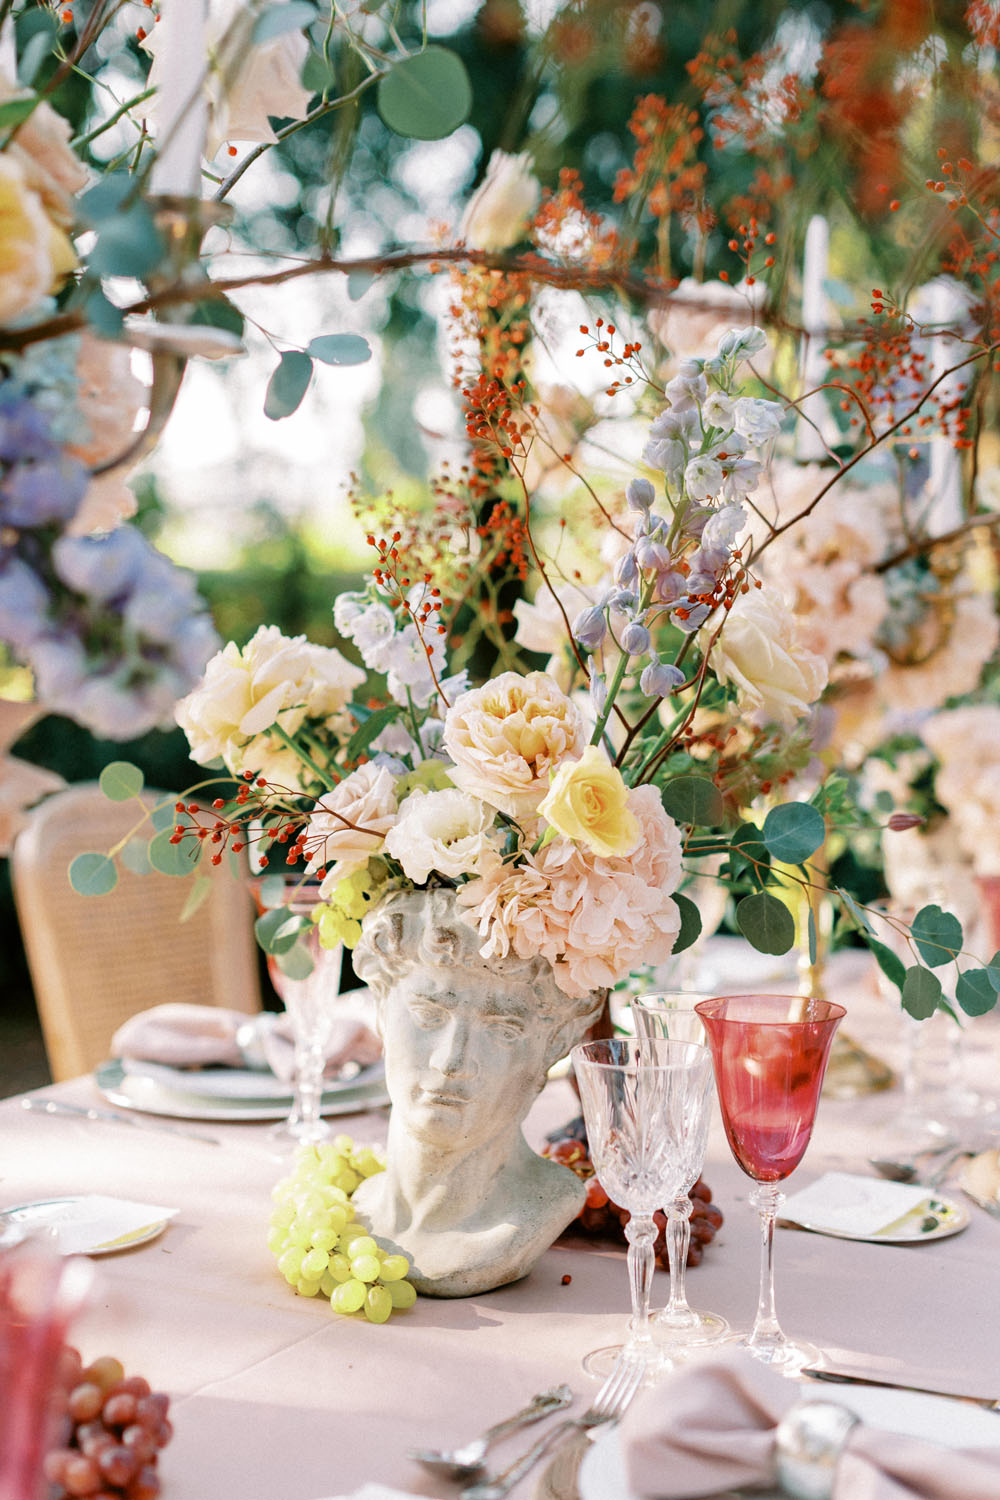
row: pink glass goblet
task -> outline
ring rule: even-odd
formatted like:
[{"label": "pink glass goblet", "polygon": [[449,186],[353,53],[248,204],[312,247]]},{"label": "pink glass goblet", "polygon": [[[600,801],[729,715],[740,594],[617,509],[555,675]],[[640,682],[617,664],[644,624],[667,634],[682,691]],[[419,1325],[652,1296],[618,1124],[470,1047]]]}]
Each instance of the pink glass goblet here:
[{"label": "pink glass goblet", "polygon": [[55,1402],[59,1392],[59,1376],[68,1325],[84,1304],[94,1279],[91,1264],[81,1257],[61,1258],[33,1239],[10,1249],[0,1248],[0,1495],[5,1500],[39,1500],[47,1490],[42,1465],[60,1413]]},{"label": "pink glass goblet", "polygon": [[762,995],[735,995],[702,1000],[695,1007],[703,1022],[714,1065],[717,1092],[728,1143],[739,1166],[757,1185],[750,1197],[760,1216],[761,1238],[760,1288],[754,1325],[744,1341],[751,1354],[785,1374],[793,1376],[822,1357],[816,1347],[788,1340],[777,1321],[774,1296],[773,1241],[775,1218],[785,1195],[777,1187],[800,1163],[811,1135],[834,1030],[847,1012],[841,1005],[809,997]]}]

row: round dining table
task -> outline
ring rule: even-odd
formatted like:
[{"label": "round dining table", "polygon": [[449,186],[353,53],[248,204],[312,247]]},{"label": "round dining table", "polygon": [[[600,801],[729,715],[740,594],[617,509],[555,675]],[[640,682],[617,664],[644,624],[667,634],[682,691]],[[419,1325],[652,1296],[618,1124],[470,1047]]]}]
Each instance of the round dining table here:
[{"label": "round dining table", "polygon": [[[87,1360],[109,1353],[170,1396],[174,1436],[159,1458],[165,1500],[316,1500],[349,1495],[370,1480],[411,1495],[456,1500],[461,1485],[424,1470],[407,1455],[410,1448],[457,1444],[521,1407],[536,1393],[567,1381],[581,1412],[597,1389],[580,1363],[587,1350],[622,1337],[629,1305],[624,1246],[568,1234],[552,1246],[524,1279],[485,1294],[455,1299],[424,1298],[383,1325],[335,1314],[325,1299],[300,1297],[283,1280],[266,1245],[271,1189],[289,1171],[290,1155],[266,1123],[190,1122],[206,1140],[173,1131],[179,1122],[143,1113],[138,1130],[118,1121],[24,1108],[26,1097],[108,1108],[94,1077],[86,1076],[0,1101],[0,1211],[31,1201],[94,1192],[176,1209],[162,1233],[142,1244],[94,1259],[95,1289],[70,1336]],[[1000,1398],[1000,1218],[969,1202],[953,1177],[939,1189],[970,1212],[962,1232],[913,1244],[872,1243],[785,1227],[776,1232],[777,1310],[785,1331],[819,1345],[832,1369],[868,1379],[955,1395]],[[688,1281],[691,1303],[721,1313],[735,1330],[749,1327],[756,1303],[759,1235],[747,1180],[730,1157],[716,1109],[704,1176],[725,1219]],[[865,1174],[902,1102],[898,1087],[850,1099],[823,1097],[811,1145],[788,1187],[795,1191],[830,1169]],[[880,993],[868,954],[851,951],[830,966],[826,993],[848,1005],[847,1030],[878,1056],[898,1067],[905,1033],[899,1010]],[[1000,1095],[1000,1019],[988,1015],[969,1024],[966,1050],[969,1082]],[[524,1130],[535,1146],[579,1112],[568,1078],[555,1076],[539,1096]],[[332,1122],[359,1143],[384,1141],[387,1113],[382,1108]],[[505,1464],[533,1438],[538,1428],[509,1437],[490,1457]],[[512,1500],[536,1495],[536,1472],[512,1490]],[[972,1114],[966,1141],[979,1145],[985,1117]],[[667,1276],[656,1273],[653,1304],[665,1302]]]}]

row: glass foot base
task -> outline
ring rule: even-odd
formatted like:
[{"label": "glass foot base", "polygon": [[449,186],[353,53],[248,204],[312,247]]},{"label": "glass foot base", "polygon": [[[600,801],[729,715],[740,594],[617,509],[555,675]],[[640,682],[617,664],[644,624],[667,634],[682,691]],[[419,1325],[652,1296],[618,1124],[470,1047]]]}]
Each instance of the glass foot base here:
[{"label": "glass foot base", "polygon": [[631,1349],[621,1343],[596,1349],[585,1356],[582,1362],[584,1371],[595,1380],[603,1382],[611,1372],[621,1355],[628,1352],[646,1366],[642,1386],[651,1386],[674,1368],[671,1359],[656,1344],[647,1350]]},{"label": "glass foot base", "polygon": [[334,1133],[330,1126],[322,1119],[314,1123],[307,1123],[293,1115],[270,1128],[266,1134],[268,1140],[291,1146],[321,1144],[331,1139]]},{"label": "glass foot base", "polygon": [[713,1313],[690,1310],[690,1317],[677,1320],[667,1316],[665,1309],[651,1318],[651,1330],[658,1344],[666,1347],[670,1353],[685,1346],[700,1346],[717,1343],[731,1335],[729,1325],[722,1317]]},{"label": "glass foot base", "polygon": [[805,1367],[822,1367],[824,1362],[823,1354],[819,1347],[805,1341],[783,1339],[777,1342],[754,1345],[745,1337],[740,1343],[753,1357],[779,1374],[793,1378],[797,1378]]}]

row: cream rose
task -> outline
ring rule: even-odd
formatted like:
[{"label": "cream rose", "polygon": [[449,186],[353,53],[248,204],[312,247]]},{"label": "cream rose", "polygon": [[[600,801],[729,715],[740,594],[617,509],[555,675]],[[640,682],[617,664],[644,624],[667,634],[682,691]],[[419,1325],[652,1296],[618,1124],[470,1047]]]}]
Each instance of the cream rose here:
[{"label": "cream rose", "polygon": [[639,839],[639,827],[636,817],[628,808],[628,789],[618,769],[610,764],[605,754],[595,746],[588,746],[579,761],[562,763],[555,775],[548,793],[537,810],[555,830],[601,856],[624,856],[633,853]]},{"label": "cream rose", "polygon": [[[70,124],[43,100],[18,129],[4,154],[20,166],[29,189],[38,194],[49,218],[63,229],[72,228],[74,216],[73,197],[85,187],[89,179],[88,172],[69,146],[71,131]],[[12,82],[9,76],[0,74],[0,104],[15,98],[30,97],[30,91]]]},{"label": "cream rose", "polygon": [[471,248],[492,252],[504,250],[515,244],[524,237],[531,217],[538,205],[541,195],[540,185],[534,175],[530,154],[514,155],[497,150],[492,153],[482,182],[468,204],[459,227],[459,237]]},{"label": "cream rose", "polygon": [[202,684],[176,706],[176,719],[188,737],[192,757],[198,764],[209,764],[220,757],[234,775],[246,767],[295,788],[302,773],[302,762],[270,731],[277,725],[293,736],[307,717],[334,728],[352,692],[366,677],[334,649],[316,646],[304,637],[287,638],[274,626],[261,626],[243,650],[231,642],[208,663]]},{"label": "cream rose", "polygon": [[0,156],[0,324],[9,323],[31,309],[52,287],[56,275],[52,249],[53,230],[37,195],[29,189],[19,165],[5,156]]},{"label": "cream rose", "polygon": [[533,815],[548,789],[549,775],[564,759],[581,757],[586,743],[584,724],[578,709],[548,676],[535,672],[524,675],[508,672],[458,697],[446,715],[443,739],[445,748],[454,765],[453,780],[463,790],[515,818]]},{"label": "cream rose", "polygon": [[[826,687],[828,674],[825,660],[802,644],[796,619],[789,605],[775,592],[752,589],[748,594],[738,596],[711,651],[711,666],[719,682],[736,686],[739,708],[765,722],[789,728],[806,715]],[[700,632],[700,645],[707,650],[715,627],[708,625]]]},{"label": "cream rose", "polygon": [[426,882],[432,870],[447,878],[456,879],[464,875],[483,877],[499,865],[503,838],[496,826],[494,810],[478,799],[454,789],[426,792],[416,788],[403,804],[398,820],[386,836],[385,851],[401,864],[406,876],[418,886]]},{"label": "cream rose", "polygon": [[398,808],[394,777],[387,768],[368,762],[339,783],[319,800],[308,822],[303,843],[309,872],[326,869],[321,888],[323,898],[330,896],[341,879],[365,865],[370,857],[381,850],[385,837],[396,821]]}]

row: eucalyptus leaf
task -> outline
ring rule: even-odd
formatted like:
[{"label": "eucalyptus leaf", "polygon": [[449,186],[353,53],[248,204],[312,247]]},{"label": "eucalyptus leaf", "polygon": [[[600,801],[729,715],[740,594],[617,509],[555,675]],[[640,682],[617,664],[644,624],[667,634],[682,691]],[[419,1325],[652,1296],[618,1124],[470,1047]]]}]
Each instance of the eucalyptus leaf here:
[{"label": "eucalyptus leaf", "polygon": [[59,23],[54,11],[39,6],[23,9],[16,19],[16,34],[18,53],[17,74],[19,81],[27,85],[32,84],[42,65],[51,56],[58,37]]},{"label": "eucalyptus leaf", "polygon": [[757,951],[773,955],[782,955],[793,947],[795,939],[795,925],[792,915],[784,903],[766,892],[759,892],[742,899],[736,906],[735,915],[737,924],[747,939]]},{"label": "eucalyptus leaf", "polygon": [[86,297],[83,303],[83,312],[91,328],[102,338],[115,339],[121,332],[125,321],[122,312],[103,292],[99,286],[95,286]]},{"label": "eucalyptus leaf", "polygon": [[144,775],[140,768],[128,761],[114,761],[107,764],[100,773],[99,784],[104,795],[113,802],[124,802],[140,795],[144,785]]},{"label": "eucalyptus leaf", "polygon": [[922,959],[931,968],[939,967],[953,960],[962,947],[963,939],[962,924],[954,914],[946,912],[936,905],[927,905],[917,912],[911,924],[911,933]]},{"label": "eucalyptus leaf", "polygon": [[189,876],[200,861],[203,845],[202,841],[194,837],[185,837],[175,844],[171,842],[172,836],[171,829],[164,829],[151,840],[149,846],[149,859],[154,869],[160,873],[179,878]]},{"label": "eucalyptus leaf", "polygon": [[772,857],[785,864],[801,864],[821,847],[826,837],[826,825],[822,814],[810,804],[799,802],[790,802],[772,808],[766,816],[763,827],[763,839]]},{"label": "eucalyptus leaf", "polygon": [[256,881],[254,887],[256,897],[262,906],[267,909],[279,908],[283,905],[286,889],[286,883],[283,875],[266,875]]},{"label": "eucalyptus leaf", "polygon": [[313,373],[313,362],[307,354],[297,351],[287,351],[281,354],[279,363],[270,378],[265,398],[264,413],[271,420],[279,420],[292,414],[297,410],[308,388]]},{"label": "eucalyptus leaf", "polygon": [[335,75],[331,65],[321,52],[312,47],[301,70],[301,82],[304,88],[314,94],[321,94],[332,88],[335,83]]},{"label": "eucalyptus leaf", "polygon": [[818,943],[817,930],[814,910],[811,905],[808,912],[807,927],[808,959],[810,964],[814,966],[818,963]]},{"label": "eucalyptus leaf", "polygon": [[703,925],[699,909],[691,899],[679,893],[674,893],[672,897],[680,912],[681,924],[678,936],[671,951],[672,955],[679,954],[692,946],[701,934]]},{"label": "eucalyptus leaf", "polygon": [[150,814],[150,820],[155,831],[160,833],[165,829],[172,829],[177,824],[179,816],[176,810],[176,803],[172,801],[167,803],[163,803],[153,808]]},{"label": "eucalyptus leaf", "polygon": [[465,65],[455,52],[440,46],[431,46],[394,64],[389,72],[382,77],[377,87],[377,108],[385,124],[401,136],[424,140],[436,140],[448,136],[468,119],[472,103],[472,91]]},{"label": "eucalyptus leaf", "polygon": [[152,867],[149,856],[148,842],[145,838],[137,836],[128,840],[121,850],[119,857],[121,864],[133,874],[143,876],[152,872]]},{"label": "eucalyptus leaf", "polygon": [[164,242],[147,205],[137,200],[126,210],[119,209],[102,221],[98,230],[97,240],[88,258],[88,270],[102,277],[131,277],[142,279],[157,268],[164,256]]},{"label": "eucalyptus leaf", "polygon": [[199,875],[194,880],[178,919],[181,923],[189,920],[201,907],[209,896],[212,886],[212,877]]},{"label": "eucalyptus leaf", "polygon": [[330,365],[339,366],[352,366],[366,362],[372,358],[371,348],[366,339],[356,334],[346,334],[322,335],[312,339],[307,348],[307,353],[312,357]]},{"label": "eucalyptus leaf", "polygon": [[276,955],[276,961],[279,969],[286,978],[296,981],[304,980],[312,973],[315,966],[314,960],[307,946],[303,942],[298,942],[285,952]]},{"label": "eucalyptus leaf", "polygon": [[300,933],[307,924],[306,919],[291,913],[284,906],[267,911],[257,919],[254,925],[255,936],[260,947],[267,953],[274,956],[279,956],[288,952],[296,943]]},{"label": "eucalyptus leaf", "polygon": [[76,856],[69,866],[69,880],[74,891],[83,896],[98,896],[110,893],[118,884],[118,874],[113,860],[106,855],[96,852],[88,852]]},{"label": "eucalyptus leaf", "polygon": [[316,8],[306,0],[287,0],[287,3],[272,5],[259,14],[253,28],[251,40],[251,46],[260,46],[292,31],[302,30],[316,20],[317,16]]},{"label": "eucalyptus leaf", "polygon": [[890,981],[894,985],[902,992],[907,970],[905,965],[896,953],[886,945],[873,938],[868,937],[866,941],[881,970]]},{"label": "eucalyptus leaf", "polygon": [[985,971],[989,981],[995,990],[1000,991],[1000,951],[997,951],[993,956],[986,967]]},{"label": "eucalyptus leaf", "polygon": [[848,911],[858,925],[866,935],[866,938],[874,936],[874,931],[865,913],[848,891],[839,886],[834,889]]},{"label": "eucalyptus leaf", "polygon": [[1000,998],[984,970],[970,970],[960,975],[956,985],[955,998],[958,1004],[967,1015],[974,1016],[984,1015],[993,1009]]},{"label": "eucalyptus leaf", "polygon": [[662,788],[661,799],[665,811],[678,823],[694,826],[713,827],[722,822],[725,814],[725,807],[722,795],[713,782],[703,777],[685,775],[674,778]]},{"label": "eucalyptus leaf", "polygon": [[350,272],[347,278],[347,284],[348,296],[351,301],[360,301],[374,283],[376,278],[373,273],[365,271]]},{"label": "eucalyptus leaf", "polygon": [[920,965],[914,965],[907,969],[901,994],[903,1009],[917,1020],[928,1019],[937,1009],[943,993],[940,981],[930,970]]}]

